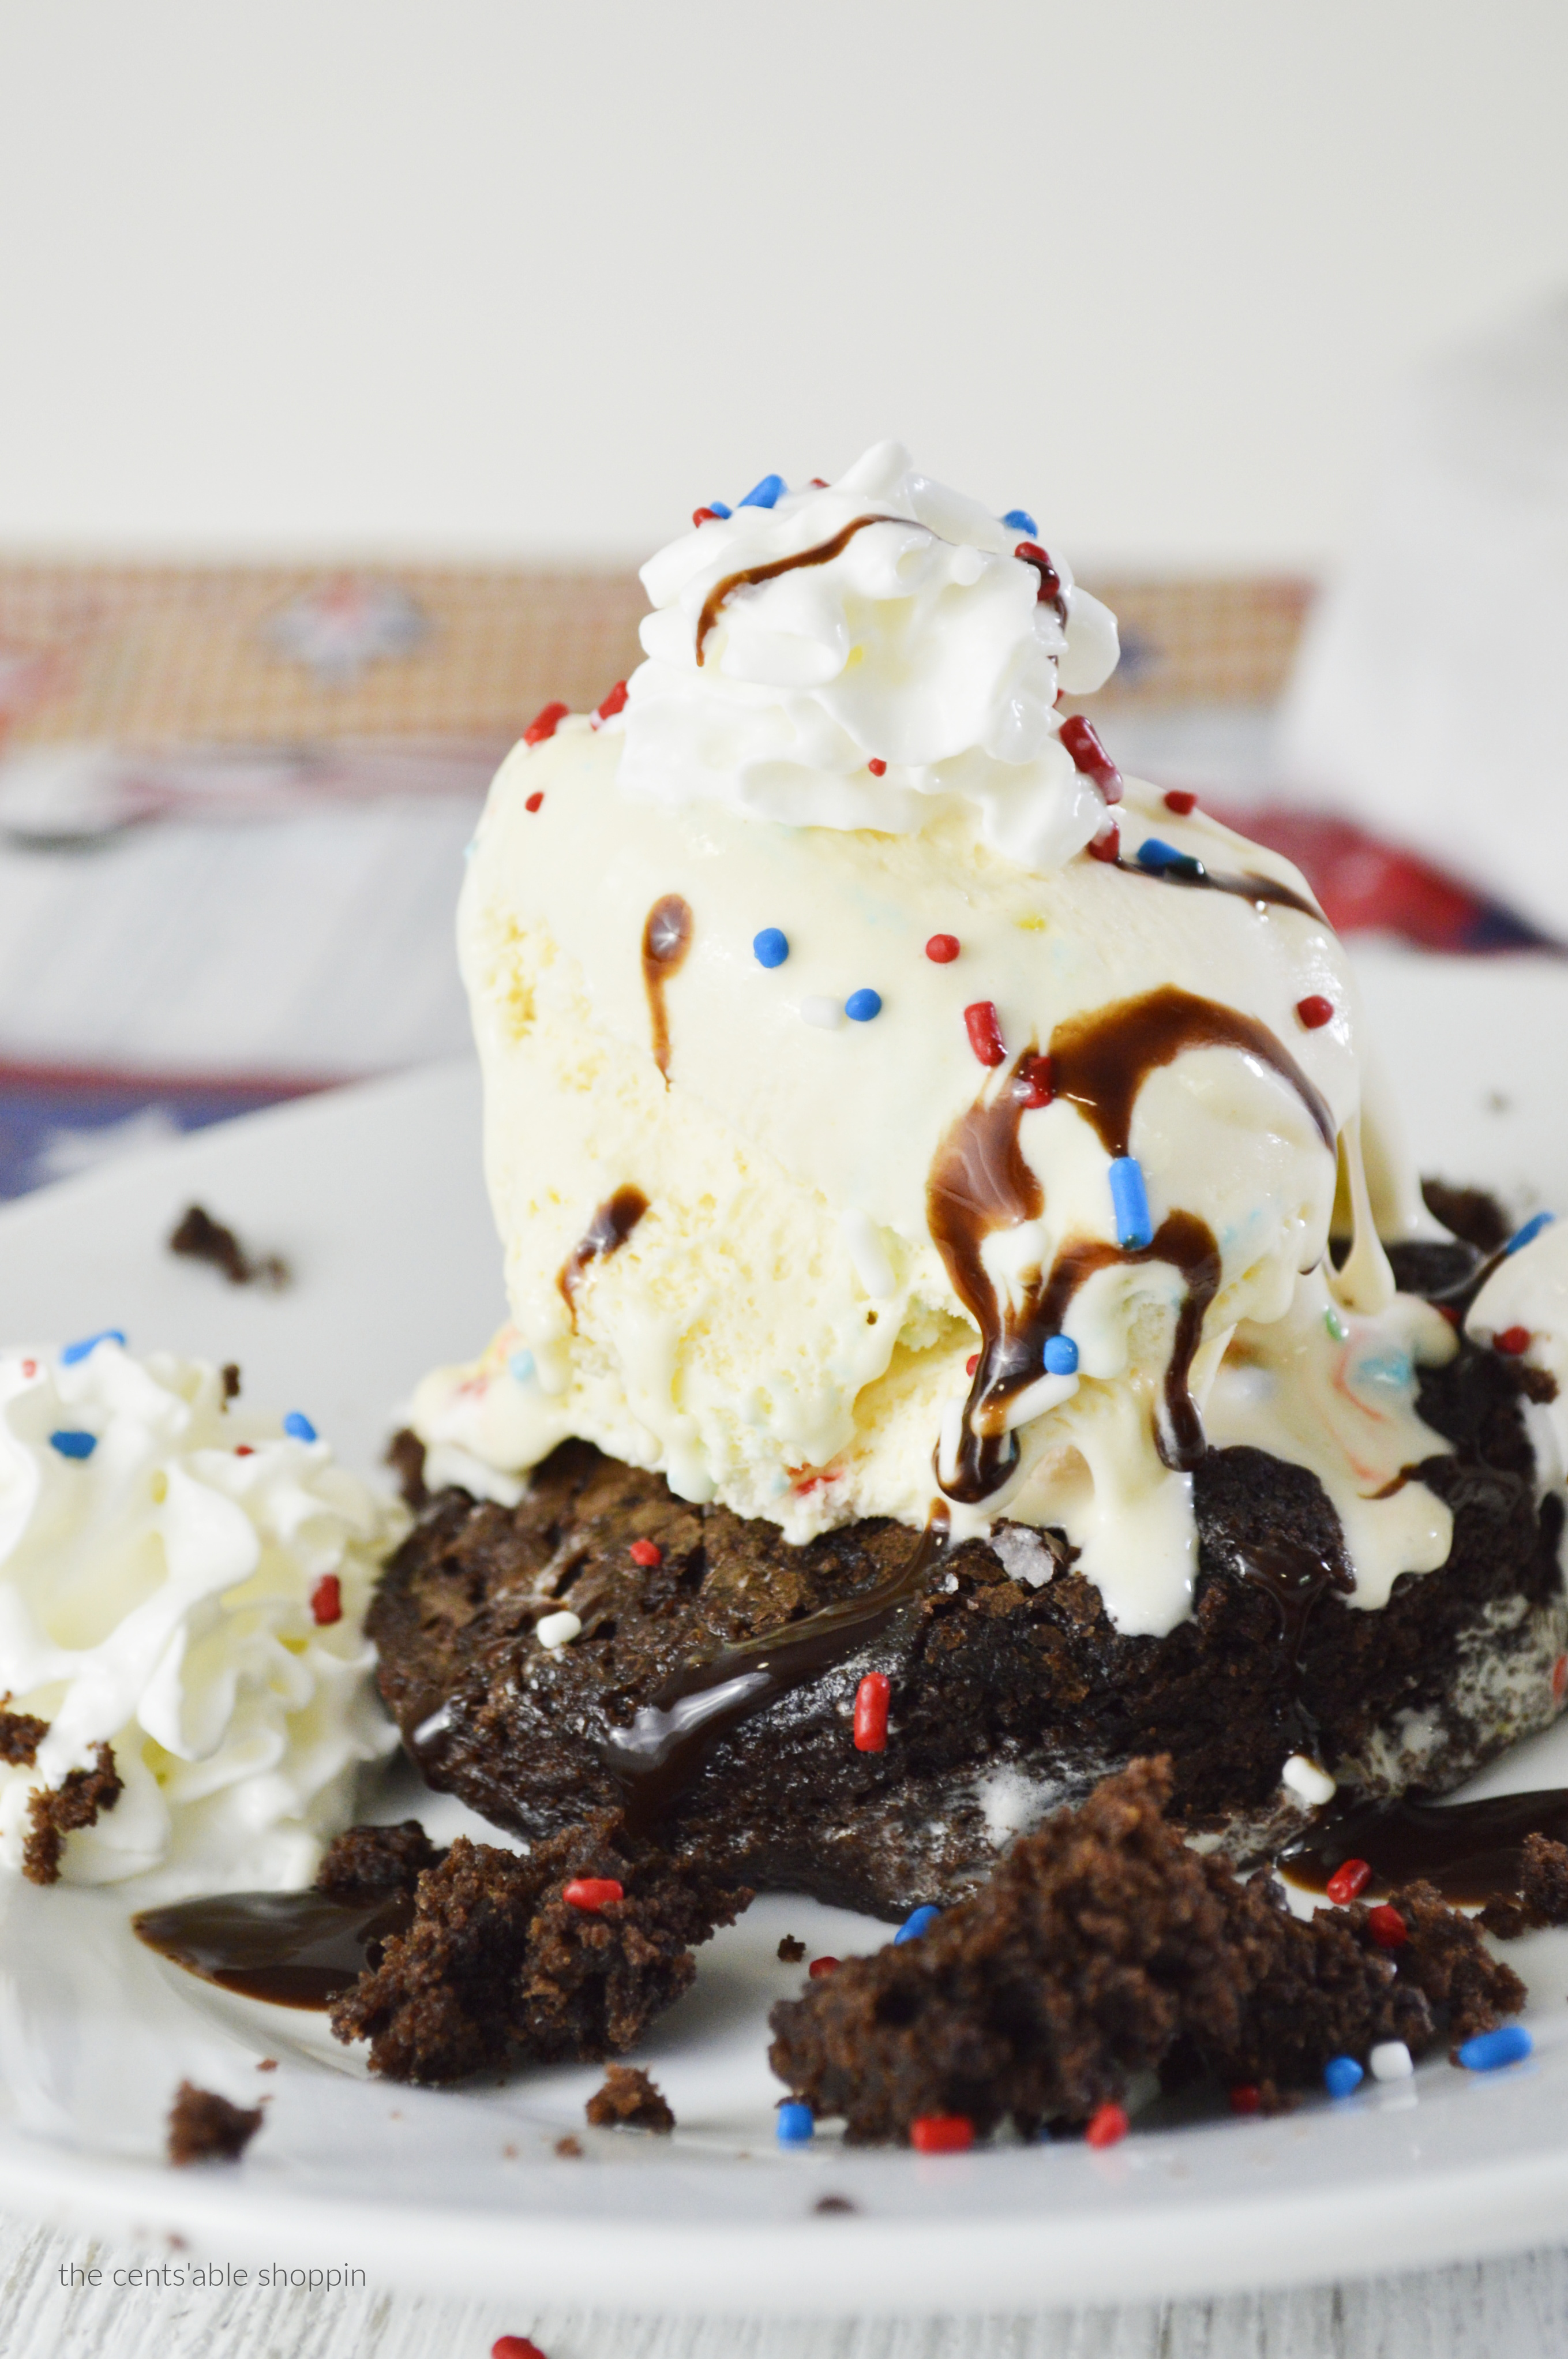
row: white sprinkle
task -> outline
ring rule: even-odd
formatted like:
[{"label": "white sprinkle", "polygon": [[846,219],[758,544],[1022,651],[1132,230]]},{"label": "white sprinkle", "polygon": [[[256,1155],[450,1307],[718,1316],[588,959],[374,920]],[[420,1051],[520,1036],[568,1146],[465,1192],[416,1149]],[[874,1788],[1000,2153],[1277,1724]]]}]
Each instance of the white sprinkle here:
[{"label": "white sprinkle", "polygon": [[1413,2073],[1413,2062],[1408,2046],[1401,2040],[1392,2040],[1376,2045],[1371,2049],[1368,2060],[1372,2079],[1381,2082],[1410,2079]]},{"label": "white sprinkle", "polygon": [[579,1618],[571,1611],[564,1609],[542,1618],[536,1626],[536,1636],[543,1646],[553,1651],[558,1650],[574,1640],[580,1633],[583,1626]]},{"label": "white sprinkle", "polygon": [[851,1208],[840,1212],[840,1227],[857,1275],[867,1294],[874,1300],[886,1300],[895,1292],[894,1272],[875,1224],[864,1212]]},{"label": "white sprinkle", "polygon": [[946,1576],[941,1585],[943,1590],[946,1593],[956,1593],[959,1587],[959,1579],[956,1573],[948,1572]]},{"label": "white sprinkle", "polygon": [[1327,1803],[1336,1791],[1336,1781],[1307,1756],[1296,1753],[1288,1758],[1281,1771],[1281,1783],[1309,1805],[1318,1807]]},{"label": "white sprinkle", "polygon": [[842,1003],[824,996],[809,995],[801,1000],[799,1011],[803,1022],[822,1028],[837,1028],[841,1019]]},{"label": "white sprinkle", "polygon": [[1020,1525],[1003,1524],[992,1530],[990,1544],[1011,1578],[1036,1590],[1050,1581],[1055,1569],[1055,1558],[1049,1546],[1035,1530]]}]

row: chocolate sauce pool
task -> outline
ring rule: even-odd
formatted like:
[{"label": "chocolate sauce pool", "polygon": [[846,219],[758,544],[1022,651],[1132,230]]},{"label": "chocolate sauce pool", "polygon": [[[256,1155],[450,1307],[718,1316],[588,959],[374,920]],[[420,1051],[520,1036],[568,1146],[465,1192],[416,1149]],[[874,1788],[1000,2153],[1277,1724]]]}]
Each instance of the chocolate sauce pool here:
[{"label": "chocolate sauce pool", "polygon": [[1376,1897],[1401,1882],[1429,1880],[1450,1901],[1474,1906],[1519,1896],[1521,1853],[1525,1838],[1532,1832],[1568,1844],[1568,1789],[1541,1789],[1476,1801],[1440,1805],[1407,1799],[1391,1801],[1345,1800],[1327,1807],[1280,1855],[1278,1865],[1293,1884],[1321,1894],[1336,1869],[1349,1858],[1368,1861],[1373,1873],[1362,1897]]},{"label": "chocolate sauce pool", "polygon": [[347,1900],[318,1892],[246,1893],[203,1897],[142,1911],[132,1919],[133,1930],[147,1946],[200,1978],[243,1995],[296,2008],[321,2010],[355,1984],[362,1971],[380,1963],[381,1946],[391,1935],[405,1931],[414,1919],[413,1896],[394,1889]]}]

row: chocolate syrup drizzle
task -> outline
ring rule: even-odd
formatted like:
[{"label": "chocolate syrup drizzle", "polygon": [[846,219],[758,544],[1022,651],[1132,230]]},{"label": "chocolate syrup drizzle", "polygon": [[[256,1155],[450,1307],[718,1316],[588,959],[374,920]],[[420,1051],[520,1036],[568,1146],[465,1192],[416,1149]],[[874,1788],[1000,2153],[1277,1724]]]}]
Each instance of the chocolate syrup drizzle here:
[{"label": "chocolate syrup drizzle", "polygon": [[1255,871],[1235,875],[1213,872],[1200,862],[1196,871],[1169,867],[1147,868],[1138,862],[1119,855],[1114,864],[1123,873],[1195,889],[1206,889],[1246,899],[1260,908],[1270,905],[1294,909],[1324,924],[1326,919],[1316,904],[1283,883]]},{"label": "chocolate syrup drizzle", "polygon": [[[1044,1343],[1060,1331],[1076,1292],[1096,1270],[1159,1261],[1179,1269],[1186,1284],[1165,1378],[1157,1447],[1166,1465],[1187,1472],[1203,1454],[1206,1438],[1190,1386],[1191,1366],[1222,1271],[1214,1234],[1197,1216],[1179,1210],[1167,1214],[1148,1246],[1130,1249],[1100,1240],[1078,1240],[1061,1249],[1049,1275],[1025,1273],[1018,1302],[1003,1301],[984,1266],[981,1250],[989,1234],[1039,1218],[1044,1204],[1044,1188],[1019,1144],[1022,1115],[1035,1097],[1024,1072],[1036,1055],[1033,1042],[1013,1063],[999,1093],[979,1101],[953,1124],[934,1161],[927,1189],[927,1223],[956,1292],[980,1329],[982,1343],[966,1408],[956,1471],[942,1487],[952,1499],[978,1505],[1003,1486],[1018,1464],[1017,1434],[1004,1430],[1007,1406],[1044,1374]],[[1151,1073],[1190,1048],[1228,1046],[1270,1066],[1299,1096],[1332,1154],[1336,1136],[1328,1104],[1271,1031],[1251,1016],[1171,985],[1068,1020],[1054,1028],[1049,1049],[1054,1090],[1080,1108],[1112,1158],[1126,1156],[1135,1099]]]},{"label": "chocolate syrup drizzle", "polygon": [[1559,1843],[1568,1843],[1568,1789],[1542,1789],[1446,1806],[1408,1798],[1383,1801],[1358,1800],[1353,1793],[1327,1807],[1280,1855],[1279,1864],[1292,1883],[1321,1894],[1335,1870],[1347,1859],[1364,1859],[1373,1870],[1363,1897],[1376,1897],[1401,1882],[1427,1879],[1450,1901],[1474,1905],[1519,1897],[1522,1847],[1526,1836],[1535,1832]]},{"label": "chocolate syrup drizzle", "polygon": [[668,982],[678,973],[690,951],[694,919],[688,904],[678,894],[668,894],[654,904],[645,921],[642,943],[642,966],[650,1015],[654,1058],[668,1088],[669,1075],[670,1038],[665,993]]},{"label": "chocolate syrup drizzle", "polygon": [[919,1597],[931,1570],[950,1545],[946,1509],[936,1502],[925,1532],[896,1571],[867,1592],[686,1663],[662,1686],[651,1702],[639,1708],[627,1729],[609,1728],[600,1741],[600,1756],[622,1788],[628,1823],[639,1832],[654,1826],[691,1780],[709,1745],[723,1733],[806,1681],[850,1658],[882,1632],[901,1609]]},{"label": "chocolate syrup drizzle", "polygon": [[862,529],[878,523],[896,523],[926,531],[913,519],[870,514],[852,521],[828,540],[793,555],[737,571],[721,579],[710,591],[700,612],[696,635],[696,662],[700,668],[705,662],[705,641],[717,623],[720,610],[730,595],[740,589],[757,586],[794,570],[818,566],[833,560]]},{"label": "chocolate syrup drizzle", "polygon": [[636,1186],[624,1185],[597,1209],[585,1233],[557,1274],[557,1285],[571,1311],[575,1328],[577,1289],[589,1265],[597,1258],[609,1257],[623,1245],[648,1208],[648,1200]]},{"label": "chocolate syrup drizzle", "polygon": [[143,1911],[132,1918],[132,1929],[145,1944],[200,1978],[243,1995],[296,2008],[321,2010],[354,1984],[362,1970],[378,1966],[385,1940],[407,1930],[414,1918],[413,1895],[394,1889],[345,1899],[313,1891],[244,1893],[202,1897]]}]

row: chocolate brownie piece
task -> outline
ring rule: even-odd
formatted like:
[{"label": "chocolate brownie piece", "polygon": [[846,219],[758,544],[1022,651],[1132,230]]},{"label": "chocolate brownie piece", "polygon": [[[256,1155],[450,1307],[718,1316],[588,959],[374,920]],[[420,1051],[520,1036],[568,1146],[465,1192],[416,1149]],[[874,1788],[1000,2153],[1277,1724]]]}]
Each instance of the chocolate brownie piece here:
[{"label": "chocolate brownie piece", "polygon": [[112,1747],[106,1743],[96,1746],[92,1767],[70,1770],[59,1788],[37,1789],[28,1799],[29,1831],[23,1847],[22,1873],[29,1881],[47,1886],[58,1880],[66,1833],[95,1824],[101,1811],[114,1810],[123,1790]]},{"label": "chocolate brownie piece", "polygon": [[1481,1911],[1479,1920],[1487,1931],[1500,1939],[1517,1939],[1527,1931],[1568,1925],[1568,1847],[1537,1832],[1526,1835],[1521,1847],[1518,1897],[1496,1899]]},{"label": "chocolate brownie piece", "polygon": [[263,2110],[239,2108],[218,2093],[202,2090],[187,2081],[178,2087],[168,2118],[168,2150],[169,2162],[178,2167],[212,2159],[237,2160],[263,2124]]},{"label": "chocolate brownie piece", "polygon": [[[689,1986],[697,1970],[690,1948],[733,1918],[752,1896],[720,1888],[708,1873],[630,1842],[619,1816],[608,1812],[522,1854],[459,1838],[439,1863],[418,1875],[412,1926],[384,1940],[382,1960],[330,2009],[332,2032],[342,2041],[369,2038],[371,2070],[387,2077],[435,2084],[516,2061],[596,2060],[626,2049]],[[593,1893],[590,1906],[575,1906],[566,1894],[584,1878],[619,1887],[620,1897]]]},{"label": "chocolate brownie piece", "polygon": [[643,2069],[611,2064],[602,2087],[586,2102],[586,2121],[592,2126],[634,2128],[668,2136],[676,2127],[676,2117],[664,2096]]},{"label": "chocolate brownie piece", "polygon": [[946,1912],[916,1940],[851,1960],[772,2011],[773,2071],[819,2115],[843,2114],[851,2141],[902,2139],[922,2114],[964,2114],[982,2136],[1010,2117],[1026,2136],[1046,2125],[1081,2125],[1102,2104],[1122,2097],[1132,2071],[1161,2065],[1182,2047],[1224,2084],[1274,2088],[1314,2084],[1330,2058],[1402,2038],[1415,2054],[1431,2043],[1444,2017],[1456,2038],[1492,2025],[1523,2002],[1519,1978],[1490,1958],[1476,1929],[1424,1886],[1397,1896],[1410,1934],[1397,1967],[1359,1906],[1295,1919],[1267,1878],[1243,1885],[1220,1857],[1199,1857],[1163,1820],[1169,1766],[1147,1760],[1104,1782],[1080,1809],[1056,1811],[1037,1832],[1020,1838],[975,1897]]},{"label": "chocolate brownie piece", "polygon": [[315,1889],[335,1897],[351,1897],[362,1892],[386,1889],[414,1890],[422,1871],[438,1864],[445,1854],[430,1842],[419,1822],[411,1820],[395,1824],[360,1824],[341,1832],[329,1845],[315,1877]]}]

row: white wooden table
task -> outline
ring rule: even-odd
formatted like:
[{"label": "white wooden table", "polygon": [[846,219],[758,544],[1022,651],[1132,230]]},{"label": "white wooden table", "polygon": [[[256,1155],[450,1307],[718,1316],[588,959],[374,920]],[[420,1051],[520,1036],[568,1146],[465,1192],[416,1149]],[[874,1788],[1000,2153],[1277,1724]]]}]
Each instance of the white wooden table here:
[{"label": "white wooden table", "polygon": [[[1119,2309],[1058,2311],[1026,2319],[816,2321],[626,2319],[435,2299],[384,2287],[330,2295],[244,2291],[211,2294],[114,2287],[114,2268],[160,2257],[0,2219],[0,2351],[5,2359],[486,2359],[498,2334],[528,2334],[548,2359],[1541,2359],[1568,2351],[1568,2249],[1361,2284]],[[101,2271],[99,2287],[61,2284],[72,2266]]]}]

